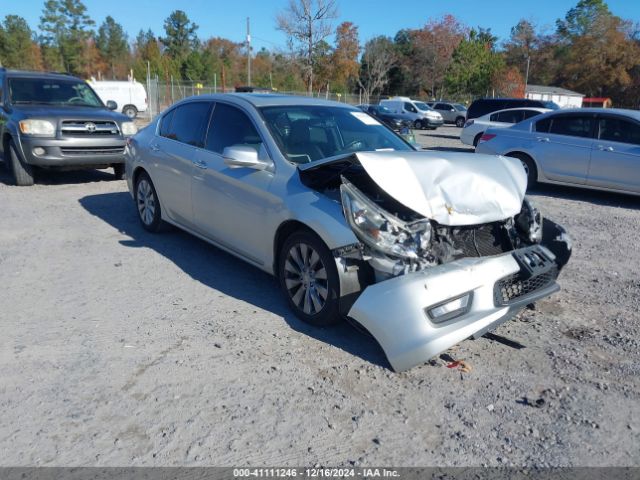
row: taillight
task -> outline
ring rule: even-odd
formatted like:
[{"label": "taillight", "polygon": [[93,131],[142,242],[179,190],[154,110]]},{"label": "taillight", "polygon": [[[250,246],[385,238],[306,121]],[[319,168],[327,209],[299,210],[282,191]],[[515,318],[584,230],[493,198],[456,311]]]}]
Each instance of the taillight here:
[{"label": "taillight", "polygon": [[474,120],[472,119],[466,121],[464,126],[465,128],[470,126],[474,124]]},{"label": "taillight", "polygon": [[486,134],[483,134],[479,141],[480,142],[486,142],[496,137],[496,134],[490,134],[484,133]]}]

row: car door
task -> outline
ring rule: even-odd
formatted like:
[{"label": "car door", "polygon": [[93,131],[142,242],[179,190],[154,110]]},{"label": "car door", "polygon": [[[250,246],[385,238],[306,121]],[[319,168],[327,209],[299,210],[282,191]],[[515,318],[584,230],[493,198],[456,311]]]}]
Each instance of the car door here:
[{"label": "car door", "polygon": [[596,187],[618,189],[635,192],[640,192],[640,122],[627,118],[615,115],[603,114],[598,119],[598,137],[593,146],[587,184]]},{"label": "car door", "polygon": [[152,166],[152,177],[165,214],[173,221],[187,227],[192,227],[194,218],[191,201],[192,180],[198,147],[203,146],[205,129],[208,122],[212,102],[200,101],[195,101],[182,104],[171,110],[161,118],[158,134],[150,143],[149,159]]},{"label": "car door", "polygon": [[591,157],[591,148],[594,142],[593,136],[596,122],[594,114],[586,113],[573,113],[571,114],[559,114],[546,117],[537,122],[532,133],[531,152],[539,168],[548,179],[556,181],[585,185]]},{"label": "car door", "polygon": [[444,122],[455,122],[456,117],[457,113],[455,109],[452,105],[444,103],[437,103],[432,107],[440,113],[443,118]]},{"label": "car door", "polygon": [[272,171],[252,169],[247,167],[233,168],[225,163],[222,154],[226,147],[235,146],[249,146],[255,148],[263,159],[271,161],[265,148],[262,137],[249,115],[238,107],[221,102],[216,102],[213,111],[206,138],[205,148],[198,151],[198,165],[193,176],[193,209],[197,230],[215,242],[257,264],[262,264],[267,250],[273,246],[264,236],[267,214],[276,204],[275,200],[268,190],[273,178]]}]

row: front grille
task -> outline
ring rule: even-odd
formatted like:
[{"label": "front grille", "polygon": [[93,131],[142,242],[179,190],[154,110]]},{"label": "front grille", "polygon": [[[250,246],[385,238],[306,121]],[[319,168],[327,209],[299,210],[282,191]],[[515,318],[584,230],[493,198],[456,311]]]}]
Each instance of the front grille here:
[{"label": "front grille", "polygon": [[120,155],[124,154],[124,146],[117,146],[113,147],[61,147],[61,153],[66,156],[96,155]]},{"label": "front grille", "polygon": [[548,286],[555,281],[558,275],[558,268],[555,266],[546,271],[537,275],[525,279],[521,272],[509,276],[502,279],[497,282],[494,288],[494,301],[496,306],[503,306],[508,305],[514,301],[526,296]]},{"label": "front grille", "polygon": [[513,249],[509,240],[507,233],[501,225],[493,223],[478,226],[464,227],[458,227],[454,228],[450,231],[450,235],[453,241],[453,245],[457,252],[457,257],[479,257],[495,255],[507,252]]},{"label": "front grille", "polygon": [[68,136],[114,136],[119,134],[119,130],[117,124],[112,121],[83,121],[63,121],[61,129],[62,134]]}]

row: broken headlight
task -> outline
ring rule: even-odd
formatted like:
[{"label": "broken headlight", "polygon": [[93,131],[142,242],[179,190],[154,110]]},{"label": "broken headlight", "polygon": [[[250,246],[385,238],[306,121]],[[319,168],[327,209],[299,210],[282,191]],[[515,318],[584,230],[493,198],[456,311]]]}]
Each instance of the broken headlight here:
[{"label": "broken headlight", "polygon": [[343,178],[343,183],[340,188],[344,213],[349,224],[359,239],[370,247],[374,249],[389,255],[409,259],[416,259],[429,248],[432,232],[431,225],[428,220],[421,220],[411,223],[407,223],[382,209],[368,198],[353,185]]},{"label": "broken headlight", "polygon": [[525,197],[521,211],[515,218],[516,227],[520,234],[531,243],[540,243],[542,239],[542,224],[543,222],[542,215],[536,207]]}]

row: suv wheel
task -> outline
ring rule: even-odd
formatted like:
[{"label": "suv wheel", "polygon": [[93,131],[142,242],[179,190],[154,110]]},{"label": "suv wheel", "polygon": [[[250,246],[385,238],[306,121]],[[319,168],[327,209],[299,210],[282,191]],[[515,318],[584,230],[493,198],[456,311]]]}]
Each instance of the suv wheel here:
[{"label": "suv wheel", "polygon": [[158,232],[162,230],[164,222],[161,217],[161,209],[156,190],[149,176],[146,172],[142,172],[137,178],[135,188],[135,200],[139,218],[144,228],[151,232]]},{"label": "suv wheel", "polygon": [[[12,172],[15,185],[20,186],[32,186],[34,183],[34,174],[33,167],[25,162],[21,155],[19,153],[12,139],[8,144],[9,145],[8,160],[7,165],[10,171]],[[4,155],[7,155],[6,150]]]},{"label": "suv wheel", "polygon": [[125,165],[123,164],[113,164],[112,166],[114,171],[114,175],[117,180],[121,180],[125,179]]},{"label": "suv wheel", "polygon": [[137,108],[132,105],[128,105],[123,108],[123,109],[122,113],[128,117],[132,119],[136,117],[138,112]]},{"label": "suv wheel", "polygon": [[455,123],[456,127],[463,128],[465,123],[465,118],[463,117],[457,117]]},{"label": "suv wheel", "polygon": [[326,245],[315,235],[309,231],[302,230],[294,233],[285,240],[280,249],[278,259],[278,272],[281,288],[287,299],[289,306],[300,319],[314,326],[327,326],[339,323],[342,319],[339,313],[339,278],[334,258]]}]

